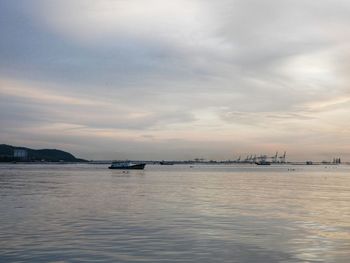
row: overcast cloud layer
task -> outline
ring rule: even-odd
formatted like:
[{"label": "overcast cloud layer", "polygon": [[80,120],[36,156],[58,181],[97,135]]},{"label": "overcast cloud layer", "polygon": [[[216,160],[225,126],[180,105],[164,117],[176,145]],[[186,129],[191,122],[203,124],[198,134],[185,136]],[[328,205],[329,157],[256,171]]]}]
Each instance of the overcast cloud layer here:
[{"label": "overcast cloud layer", "polygon": [[346,0],[224,0],[220,1],[198,0],[127,0],[68,0],[31,0],[26,1],[0,0],[0,142],[37,148],[61,148],[87,159],[185,159],[199,157],[211,159],[230,159],[250,153],[272,153],[286,150],[291,160],[316,159],[321,160],[339,156],[350,161],[350,74],[350,2]]}]

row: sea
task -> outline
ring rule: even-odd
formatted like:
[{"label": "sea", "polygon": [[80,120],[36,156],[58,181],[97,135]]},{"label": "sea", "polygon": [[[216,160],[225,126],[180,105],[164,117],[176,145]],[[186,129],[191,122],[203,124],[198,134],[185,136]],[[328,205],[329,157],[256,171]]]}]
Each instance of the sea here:
[{"label": "sea", "polygon": [[107,170],[108,165],[96,164],[0,164],[0,262],[204,262],[350,262],[350,165],[274,165],[268,166],[236,165],[148,165],[141,171]]}]

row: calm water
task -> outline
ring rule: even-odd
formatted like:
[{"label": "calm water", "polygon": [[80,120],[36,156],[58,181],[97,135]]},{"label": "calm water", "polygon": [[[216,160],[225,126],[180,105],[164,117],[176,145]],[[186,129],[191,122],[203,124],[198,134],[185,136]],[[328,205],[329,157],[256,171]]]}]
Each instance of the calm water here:
[{"label": "calm water", "polygon": [[350,262],[350,166],[282,166],[278,167],[230,166],[147,166],[144,171],[131,171],[126,173],[106,169],[107,165],[38,165],[2,164],[0,168],[0,262],[285,262]]}]

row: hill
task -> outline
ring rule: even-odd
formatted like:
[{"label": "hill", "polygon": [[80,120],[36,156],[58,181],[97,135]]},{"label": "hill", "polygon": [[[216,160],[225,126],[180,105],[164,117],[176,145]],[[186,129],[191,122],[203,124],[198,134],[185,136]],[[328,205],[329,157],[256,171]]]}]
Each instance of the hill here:
[{"label": "hill", "polygon": [[[24,147],[20,147],[3,144],[0,144],[0,161],[16,161],[20,160],[27,161],[39,161],[58,162],[62,161],[67,162],[85,162],[85,160],[77,158],[70,153],[61,150],[55,149],[41,149],[37,150]],[[15,150],[23,150],[26,156],[22,157],[14,157]]]}]

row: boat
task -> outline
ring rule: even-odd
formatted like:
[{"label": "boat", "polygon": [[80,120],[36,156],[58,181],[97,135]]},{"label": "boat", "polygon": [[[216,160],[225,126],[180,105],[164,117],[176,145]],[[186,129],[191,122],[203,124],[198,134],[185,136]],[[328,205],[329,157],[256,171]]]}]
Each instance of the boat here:
[{"label": "boat", "polygon": [[141,163],[123,162],[112,162],[111,166],[107,167],[110,169],[114,169],[129,170],[143,170],[146,164],[147,163]]},{"label": "boat", "polygon": [[159,164],[162,165],[174,165],[174,162],[166,161],[160,161]]},{"label": "boat", "polygon": [[262,160],[254,163],[257,165],[271,165],[271,162],[265,161],[266,160]]}]

